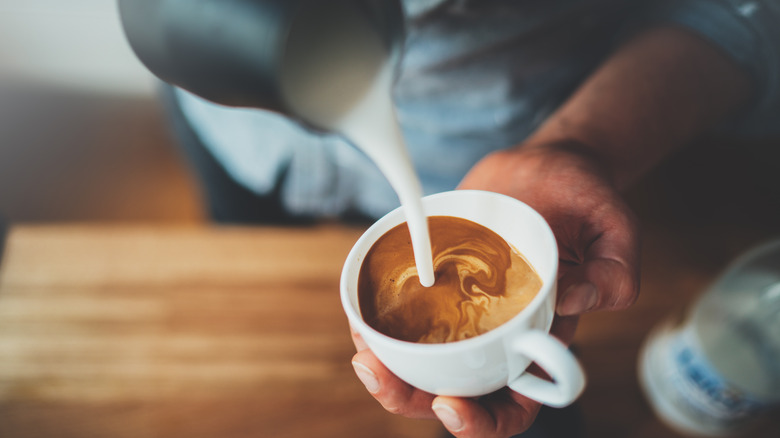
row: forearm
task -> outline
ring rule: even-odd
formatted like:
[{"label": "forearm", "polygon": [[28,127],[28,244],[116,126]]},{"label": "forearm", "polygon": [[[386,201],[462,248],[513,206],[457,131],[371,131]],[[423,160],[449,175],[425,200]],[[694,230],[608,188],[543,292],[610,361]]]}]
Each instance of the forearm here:
[{"label": "forearm", "polygon": [[626,44],[607,60],[525,143],[530,146],[537,144],[574,144],[584,152],[597,157],[606,175],[617,188],[624,189],[668,155],[743,106],[750,99],[751,87],[749,75],[706,41],[686,31],[670,27],[649,30]]}]

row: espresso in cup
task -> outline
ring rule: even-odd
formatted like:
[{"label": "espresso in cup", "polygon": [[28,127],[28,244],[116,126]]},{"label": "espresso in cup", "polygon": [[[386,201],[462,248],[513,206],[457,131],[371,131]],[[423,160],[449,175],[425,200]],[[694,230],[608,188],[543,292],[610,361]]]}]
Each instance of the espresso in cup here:
[{"label": "espresso in cup", "polygon": [[488,228],[466,219],[449,216],[432,216],[428,218],[435,271],[435,284],[431,287],[423,287],[418,278],[408,229],[405,223],[392,228],[378,239],[367,253],[360,270],[358,281],[358,300],[363,320],[377,331],[399,340],[422,343],[441,343],[458,341],[474,337],[489,331],[505,323],[522,311],[533,299],[542,287],[542,279],[524,257],[500,236]]}]

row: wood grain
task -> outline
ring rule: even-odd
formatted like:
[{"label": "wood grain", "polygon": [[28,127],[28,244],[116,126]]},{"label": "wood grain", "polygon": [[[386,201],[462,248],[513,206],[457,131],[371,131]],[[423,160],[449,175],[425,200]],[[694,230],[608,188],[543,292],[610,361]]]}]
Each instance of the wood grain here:
[{"label": "wood grain", "polygon": [[388,414],[372,399],[355,377],[349,361],[354,352],[338,296],[338,279],[342,262],[361,230],[336,227],[274,229],[66,225],[14,227],[8,239],[7,257],[0,271],[0,437],[244,437],[248,436],[301,437],[306,436],[437,437],[441,429],[435,423],[410,421]]},{"label": "wood grain", "polygon": [[[343,260],[363,229],[340,226],[301,228],[269,228],[95,224],[89,225],[26,225],[12,227],[0,275],[0,437],[248,437],[442,437],[442,430],[436,422],[407,420],[384,412],[356,379],[348,361],[354,352],[338,297],[338,279]],[[595,313],[583,316],[573,346],[588,374],[588,386],[580,402],[587,437],[681,437],[656,419],[637,384],[637,354],[652,326],[685,308],[703,290],[732,256],[766,236],[760,229],[732,234],[703,256],[695,234],[685,239],[663,227],[649,226],[643,253],[642,295],[637,303],[627,311]],[[776,437],[780,424],[775,420],[744,436],[752,438]],[[720,224],[704,225],[704,233],[719,233]]]}]

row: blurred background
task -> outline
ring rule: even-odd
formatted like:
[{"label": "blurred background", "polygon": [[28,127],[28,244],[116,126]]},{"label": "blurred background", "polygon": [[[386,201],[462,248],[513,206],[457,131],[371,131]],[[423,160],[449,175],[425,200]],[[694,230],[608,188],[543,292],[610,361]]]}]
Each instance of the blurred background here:
[{"label": "blurred background", "polygon": [[[0,212],[13,222],[29,222],[101,220],[132,221],[203,222],[199,194],[179,156],[156,95],[157,82],[136,59],[123,36],[114,0],[25,0],[0,0]],[[731,214],[750,221],[771,222],[774,217],[765,202],[777,201],[776,159],[756,158],[742,152],[753,148],[734,147],[727,138],[705,138],[660,167],[627,195],[633,206],[649,221],[670,212],[675,223],[697,222],[705,225]],[[761,149],[778,151],[776,138],[759,138],[754,141]],[[720,209],[723,200],[736,208]]]},{"label": "blurred background", "polygon": [[156,82],[135,57],[123,36],[113,0],[0,0],[0,215],[13,222],[81,221],[85,220],[195,222],[202,220],[197,194],[179,159],[156,98]]},{"label": "blurred background", "polygon": [[[0,0],[0,216],[14,224],[109,224],[196,225],[205,223],[197,188],[179,156],[156,96],[156,83],[131,52],[122,34],[113,0]],[[636,383],[636,360],[642,338],[658,321],[687,304],[739,252],[780,232],[780,211],[776,168],[737,151],[727,139],[708,137],[662,165],[626,195],[644,226],[642,297],[630,311],[593,315],[583,318],[576,343],[591,382],[581,404],[589,436],[677,437],[654,419]],[[167,406],[168,415],[155,416],[156,406],[116,405],[113,416],[94,419],[90,430],[113,431],[115,419],[155,418],[155,431],[196,431],[200,423],[212,425],[201,436],[263,436],[257,422],[274,421],[302,428],[299,412],[269,413],[267,418],[256,418],[249,398],[226,404],[221,401],[180,411],[177,406]],[[373,428],[369,436],[386,437],[390,430],[407,432],[396,436],[439,437],[439,429],[432,423],[419,424],[391,418],[363,392],[345,361],[341,376],[348,385],[346,390],[360,412],[310,402],[303,407],[332,419],[330,436],[340,436],[340,415],[351,415],[358,427]],[[0,398],[0,417],[6,415],[18,429],[56,431],[62,422],[73,422],[70,436],[106,436],[101,432],[88,435],[77,418],[82,408],[54,409],[46,416],[21,404],[5,405]],[[757,145],[780,152],[778,139],[756,139]],[[771,427],[751,436],[777,436]],[[298,403],[303,390],[278,410]],[[222,406],[222,418],[212,420],[210,413]],[[343,356],[348,357],[351,347],[345,337]],[[323,383],[323,392],[333,391],[332,385]],[[384,429],[393,420],[397,429]],[[0,420],[0,436],[7,436]],[[291,428],[286,436],[300,436]],[[17,394],[22,399],[35,394]]]}]

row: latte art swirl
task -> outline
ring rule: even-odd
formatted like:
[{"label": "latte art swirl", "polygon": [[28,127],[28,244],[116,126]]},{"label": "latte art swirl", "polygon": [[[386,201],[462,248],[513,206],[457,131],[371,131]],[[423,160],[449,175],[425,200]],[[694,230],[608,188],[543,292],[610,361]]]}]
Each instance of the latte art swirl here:
[{"label": "latte art swirl", "polygon": [[375,329],[389,336],[406,341],[429,343],[451,342],[476,336],[499,326],[520,312],[533,298],[541,287],[541,279],[524,258],[493,231],[473,222],[456,217],[434,216],[428,218],[434,259],[435,283],[431,288],[422,287],[417,276],[406,224],[393,228],[375,243],[364,260],[359,277],[359,297],[361,313],[365,321]]}]

